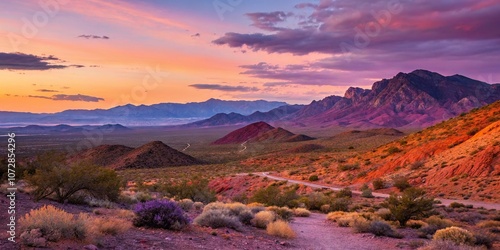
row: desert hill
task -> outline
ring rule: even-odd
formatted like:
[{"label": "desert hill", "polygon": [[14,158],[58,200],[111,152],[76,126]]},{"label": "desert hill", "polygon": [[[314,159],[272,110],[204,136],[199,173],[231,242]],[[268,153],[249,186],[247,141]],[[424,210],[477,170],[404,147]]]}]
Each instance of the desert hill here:
[{"label": "desert hill", "polygon": [[[344,163],[329,167],[337,168],[341,165],[358,166],[348,171],[337,171],[333,174],[325,174],[324,181],[351,183],[360,183],[369,182],[377,178],[385,179],[387,183],[391,183],[394,177],[403,176],[409,178],[410,183],[426,188],[436,195],[443,195],[451,198],[500,201],[500,194],[497,189],[500,184],[500,101],[487,106],[459,116],[380,147],[376,150],[365,153],[358,157],[350,159]],[[347,176],[358,176],[353,178]]]},{"label": "desert hill", "polygon": [[314,138],[303,135],[298,135],[286,130],[282,128],[276,128],[264,122],[256,122],[231,132],[225,136],[213,142],[212,144],[231,144],[242,143],[247,141],[252,142],[295,142],[302,141],[313,140]]},{"label": "desert hill", "polygon": [[155,168],[175,166],[183,166],[199,164],[202,162],[190,156],[176,150],[166,145],[160,141],[154,141],[134,149],[132,148],[120,145],[102,145],[82,152],[76,155],[70,157],[70,161],[87,161],[106,167],[117,169],[127,169],[132,168],[136,169],[147,168]]}]

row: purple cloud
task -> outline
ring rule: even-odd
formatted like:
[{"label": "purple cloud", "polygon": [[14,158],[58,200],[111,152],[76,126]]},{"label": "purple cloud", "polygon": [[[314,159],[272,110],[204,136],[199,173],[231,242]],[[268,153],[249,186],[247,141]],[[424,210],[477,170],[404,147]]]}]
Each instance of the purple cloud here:
[{"label": "purple cloud", "polygon": [[276,12],[265,13],[259,12],[255,13],[251,13],[245,14],[252,20],[253,24],[252,25],[263,30],[272,31],[276,31],[284,29],[276,27],[277,24],[285,21],[287,17],[289,17],[293,15],[293,13],[286,13],[282,11],[274,11]]},{"label": "purple cloud", "polygon": [[107,40],[111,38],[107,36],[88,35],[82,35],[78,36],[78,38],[91,39],[100,39]]},{"label": "purple cloud", "polygon": [[38,56],[29,54],[17,53],[8,53],[0,52],[0,70],[38,70],[61,69],[66,68],[71,66],[56,64],[53,63],[55,62],[61,63],[63,61],[58,58],[52,55],[46,56]]},{"label": "purple cloud", "polygon": [[[255,26],[265,31],[274,31],[270,34],[258,33],[249,34],[230,32],[212,42],[216,44],[232,47],[247,47],[256,51],[265,51],[271,53],[291,53],[297,55],[304,55],[312,53],[319,53],[337,55],[352,51],[345,48],[340,44],[348,44],[371,53],[397,53],[410,51],[417,55],[422,53],[433,58],[436,52],[441,52],[444,47],[454,43],[459,43],[460,47],[454,47],[446,52],[458,55],[477,55],[478,51],[477,46],[482,49],[478,53],[488,53],[492,51],[499,53],[500,49],[500,29],[493,29],[500,21],[500,2],[491,0],[478,2],[466,0],[450,1],[396,1],[376,0],[372,1],[352,0],[326,0],[316,4],[298,4],[296,8],[313,10],[312,12],[297,23],[296,28],[275,28],[275,24],[281,20],[282,13],[278,14],[274,12],[268,13],[248,14]],[[400,5],[390,5],[391,1]]]},{"label": "purple cloud", "polygon": [[46,93],[55,92],[60,92],[56,90],[46,89],[39,89],[35,91],[42,92],[48,92]]},{"label": "purple cloud", "polygon": [[40,96],[30,95],[27,97],[35,98],[39,98],[52,100],[57,101],[72,101],[91,102],[95,102],[104,101],[104,99],[103,98],[90,96],[78,94],[76,95],[72,95],[58,94],[50,97],[46,96]]},{"label": "purple cloud", "polygon": [[211,90],[215,90],[229,92],[249,92],[258,91],[259,89],[255,87],[239,86],[224,85],[216,84],[193,84],[188,86],[198,89]]}]

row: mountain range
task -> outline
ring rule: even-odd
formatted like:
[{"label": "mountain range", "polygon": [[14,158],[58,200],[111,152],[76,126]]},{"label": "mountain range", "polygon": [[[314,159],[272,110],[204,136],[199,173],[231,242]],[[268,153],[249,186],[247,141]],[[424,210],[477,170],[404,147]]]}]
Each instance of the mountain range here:
[{"label": "mountain range", "polygon": [[151,105],[140,105],[138,106],[130,104],[114,107],[110,109],[80,110],[67,110],[60,112],[51,114],[45,113],[41,114],[21,112],[12,112],[0,111],[0,120],[3,126],[10,124],[14,126],[33,124],[68,124],[77,125],[100,124],[113,124],[118,123],[127,126],[149,126],[168,125],[185,123],[190,121],[203,119],[221,113],[226,113],[237,112],[243,115],[249,115],[257,111],[265,112],[288,104],[284,102],[274,102],[261,100],[253,101],[230,101],[214,99],[210,99],[204,102],[193,102],[184,104],[176,103],[163,103]]},{"label": "mountain range", "polygon": [[[343,97],[337,96],[330,96],[318,101],[314,101],[308,105],[301,107],[275,109],[261,115],[262,121],[271,122],[276,121],[285,122],[292,126],[315,126],[319,127],[340,126],[356,128],[385,127],[402,128],[400,127],[417,128],[426,127],[469,111],[474,108],[490,104],[500,99],[500,84],[489,84],[459,75],[445,76],[426,70],[416,70],[410,73],[400,73],[390,79],[384,79],[374,83],[371,89],[364,89],[352,87],[348,89]],[[189,124],[189,125],[214,126],[225,124],[233,124],[255,122],[253,115],[246,116],[234,114],[218,114],[208,119]],[[274,115],[266,115],[270,112]]]}]

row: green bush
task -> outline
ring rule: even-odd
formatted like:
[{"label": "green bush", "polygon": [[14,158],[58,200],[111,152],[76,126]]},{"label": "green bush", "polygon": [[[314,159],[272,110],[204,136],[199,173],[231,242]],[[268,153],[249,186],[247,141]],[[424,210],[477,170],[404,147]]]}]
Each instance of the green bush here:
[{"label": "green bush", "polygon": [[320,178],[316,175],[312,175],[309,177],[309,181],[318,181],[319,179]]},{"label": "green bush", "polygon": [[402,150],[400,148],[393,146],[389,148],[388,147],[387,151],[389,155],[401,152]]},{"label": "green bush", "polygon": [[286,221],[290,221],[293,217],[294,213],[292,212],[294,211],[287,207],[283,207],[271,206],[272,207],[268,207],[266,210],[274,212],[277,216],[279,220],[280,219]]},{"label": "green bush", "polygon": [[395,219],[403,226],[405,225],[408,220],[413,219],[418,219],[423,217],[427,217],[433,210],[433,206],[434,198],[428,198],[424,195],[426,194],[424,190],[412,187],[405,190],[401,196],[395,194],[391,194],[382,205],[390,210]]},{"label": "green bush", "polygon": [[473,234],[467,230],[462,228],[456,227],[450,227],[448,228],[437,230],[433,237],[433,240],[438,240],[451,241],[458,245],[464,244],[469,245],[474,245],[476,240]]},{"label": "green bush", "polygon": [[374,190],[382,189],[385,188],[385,183],[382,179],[378,178],[377,178],[373,180],[372,183]]},{"label": "green bush", "polygon": [[268,206],[276,206],[281,207],[285,206],[292,207],[296,207],[297,205],[295,200],[300,197],[296,192],[296,188],[290,188],[287,190],[281,190],[276,186],[272,185],[265,188],[260,189],[256,191],[250,200],[253,202],[256,202],[264,204]]},{"label": "green bush", "polygon": [[352,196],[352,192],[350,188],[349,187],[345,187],[347,188],[344,188],[338,191],[338,193],[336,193],[336,197],[339,198],[347,197],[351,198]]},{"label": "green bush", "polygon": [[191,199],[192,201],[199,202],[207,203],[214,202],[216,198],[215,192],[208,187],[209,180],[198,176],[193,176],[195,177],[189,179],[185,179],[179,182],[174,181],[166,182],[161,185],[161,190],[169,197],[175,197],[178,199]]},{"label": "green bush", "polygon": [[65,158],[60,155],[52,153],[48,153],[37,158],[32,164],[37,167],[34,174],[26,176],[26,180],[35,187],[33,193],[35,200],[39,200],[54,195],[57,201],[62,202],[69,200],[72,196],[80,194],[97,198],[111,200],[113,201],[118,199],[121,181],[114,170],[104,168],[85,162],[80,162],[69,165],[65,163]]},{"label": "green bush", "polygon": [[372,198],[374,197],[372,193],[372,190],[368,188],[369,189],[364,189],[362,192],[361,197],[368,198]]},{"label": "green bush", "polygon": [[408,181],[408,178],[403,176],[397,176],[393,178],[394,185],[393,183],[393,185],[401,191],[404,191],[406,189],[411,187],[411,186]]},{"label": "green bush", "polygon": [[331,201],[329,208],[329,212],[334,211],[347,211],[349,210],[349,206],[352,202],[350,198],[346,197],[342,197],[344,198],[336,198]]},{"label": "green bush", "polygon": [[357,163],[353,164],[343,164],[338,166],[338,170],[341,171],[345,171],[356,170],[360,168],[359,164]]}]

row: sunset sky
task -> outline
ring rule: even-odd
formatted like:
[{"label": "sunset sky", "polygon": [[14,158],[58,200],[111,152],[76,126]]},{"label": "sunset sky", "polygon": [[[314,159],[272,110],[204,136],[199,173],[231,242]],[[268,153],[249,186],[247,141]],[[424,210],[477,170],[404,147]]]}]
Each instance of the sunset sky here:
[{"label": "sunset sky", "polygon": [[56,112],[69,109],[108,108],[129,103],[136,104],[152,104],[166,102],[198,102],[213,98],[229,100],[254,100],[261,99],[294,103],[307,103],[332,95],[342,95],[350,85],[369,89],[374,81],[417,69],[426,69],[446,75],[460,74],[490,83],[500,83],[500,1],[496,0],[373,0],[369,1],[355,0],[266,0],[149,0],[145,1],[91,0],[29,0],[25,1],[1,0],[0,5],[0,111]]}]

